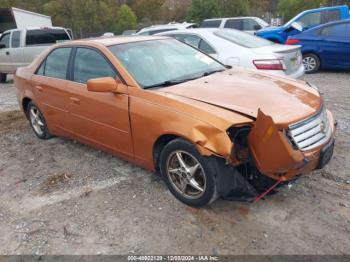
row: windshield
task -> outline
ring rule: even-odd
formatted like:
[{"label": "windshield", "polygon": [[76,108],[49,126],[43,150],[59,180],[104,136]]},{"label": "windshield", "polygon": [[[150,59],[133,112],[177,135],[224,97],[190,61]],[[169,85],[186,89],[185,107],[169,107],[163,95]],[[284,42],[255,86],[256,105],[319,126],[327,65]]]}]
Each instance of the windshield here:
[{"label": "windshield", "polygon": [[111,51],[118,59],[134,78],[143,88],[147,88],[178,83],[201,77],[217,71],[224,71],[225,67],[208,56],[185,44],[173,39],[165,39],[163,40],[155,40],[122,44],[108,47]]},{"label": "windshield", "polygon": [[261,47],[274,45],[274,43],[268,40],[258,37],[253,36],[247,33],[236,30],[231,29],[229,30],[221,30],[214,32],[215,35],[219,37],[239,45],[244,47],[251,48],[257,48]]}]

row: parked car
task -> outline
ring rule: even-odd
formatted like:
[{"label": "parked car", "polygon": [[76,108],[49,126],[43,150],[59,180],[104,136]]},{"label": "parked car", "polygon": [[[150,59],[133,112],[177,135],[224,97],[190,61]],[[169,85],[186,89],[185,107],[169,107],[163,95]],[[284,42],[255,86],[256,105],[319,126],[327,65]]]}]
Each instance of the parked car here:
[{"label": "parked car", "polygon": [[221,18],[207,19],[203,20],[199,27],[202,28],[226,28],[239,30],[248,32],[249,33],[253,34],[257,31],[261,29],[269,26],[269,24],[262,19],[257,17],[232,17],[230,18]]},{"label": "parked car", "polygon": [[11,74],[15,72],[17,68],[28,65],[44,50],[51,45],[64,41],[70,40],[70,34],[66,29],[59,27],[52,27],[48,28],[40,28],[22,29],[8,30],[3,33],[0,39],[0,82],[6,82],[7,74]]},{"label": "parked car", "polygon": [[277,43],[285,43],[288,37],[294,35],[318,25],[327,23],[333,21],[340,20],[344,20],[349,18],[349,10],[348,6],[344,5],[345,6],[324,7],[316,9],[307,10],[299,14],[292,19],[284,25],[279,27],[271,27],[263,29],[257,32],[256,35]]},{"label": "parked car", "polygon": [[310,29],[302,33],[289,38],[286,43],[289,45],[302,45],[303,63],[305,67],[306,73],[314,73],[321,69],[341,69],[350,70],[350,18],[349,20],[345,20],[333,22]]},{"label": "parked car", "polygon": [[52,135],[69,137],[102,149],[154,171],[160,171],[170,191],[182,202],[196,207],[205,205],[219,197],[251,200],[276,182],[287,181],[318,168],[323,168],[333,155],[335,125],[332,115],[326,108],[317,89],[303,81],[298,81],[239,68],[229,69],[209,56],[172,38],[158,37],[136,37],[104,38],[68,42],[54,46],[47,50],[29,66],[17,70],[15,80],[19,102],[35,133],[40,139],[48,139]]},{"label": "parked car", "polygon": [[256,37],[241,31],[230,29],[189,29],[185,30],[180,30],[162,33],[160,35],[172,36],[178,40],[188,44],[217,59],[225,65],[236,66],[241,66],[246,68],[257,69],[270,73],[283,76],[288,76],[294,78],[302,78],[304,75],[304,68],[302,62],[302,58],[299,46],[291,48],[290,46],[280,45],[264,39]]},{"label": "parked car", "polygon": [[192,23],[188,23],[184,22],[185,23],[171,23],[164,25],[155,25],[148,27],[142,29],[135,34],[136,35],[152,35],[163,32],[176,30],[192,28],[196,27],[196,24]]}]

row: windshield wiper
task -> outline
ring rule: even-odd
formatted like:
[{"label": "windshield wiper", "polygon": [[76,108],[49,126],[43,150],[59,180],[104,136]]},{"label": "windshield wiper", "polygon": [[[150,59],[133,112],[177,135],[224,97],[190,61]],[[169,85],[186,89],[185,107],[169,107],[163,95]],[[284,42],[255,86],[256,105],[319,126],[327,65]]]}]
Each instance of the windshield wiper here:
[{"label": "windshield wiper", "polygon": [[190,79],[175,80],[171,80],[165,81],[161,83],[156,84],[147,86],[144,86],[144,89],[146,89],[158,87],[165,87],[178,84],[182,83],[196,79],[197,78],[188,78]]},{"label": "windshield wiper", "polygon": [[215,70],[203,73],[202,77],[203,76],[208,76],[213,74],[216,73],[225,71],[225,69],[218,69],[220,70]]},{"label": "windshield wiper", "polygon": [[144,89],[147,89],[159,87],[165,87],[174,85],[179,84],[193,80],[203,77],[208,76],[215,73],[225,71],[225,69],[221,69],[219,70],[209,71],[204,73],[201,75],[196,77],[184,79],[178,80],[171,80],[165,81],[161,83],[156,84],[147,86],[144,86]]}]

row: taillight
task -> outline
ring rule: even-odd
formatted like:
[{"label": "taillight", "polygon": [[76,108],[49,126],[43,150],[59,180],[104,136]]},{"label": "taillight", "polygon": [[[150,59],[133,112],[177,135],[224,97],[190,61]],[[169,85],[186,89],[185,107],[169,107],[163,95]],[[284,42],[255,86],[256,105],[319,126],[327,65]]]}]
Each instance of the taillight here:
[{"label": "taillight", "polygon": [[253,62],[257,69],[264,70],[286,70],[285,64],[284,64],[283,60],[275,59],[271,60],[253,60]]},{"label": "taillight", "polygon": [[294,45],[299,43],[300,41],[301,40],[289,38],[286,42],[285,44],[288,45]]}]

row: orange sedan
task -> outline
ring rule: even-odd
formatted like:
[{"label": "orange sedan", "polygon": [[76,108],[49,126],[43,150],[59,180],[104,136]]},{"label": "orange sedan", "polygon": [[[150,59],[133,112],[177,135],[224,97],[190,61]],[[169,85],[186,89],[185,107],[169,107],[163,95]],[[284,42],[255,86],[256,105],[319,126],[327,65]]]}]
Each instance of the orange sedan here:
[{"label": "orange sedan", "polygon": [[160,172],[170,191],[182,202],[195,207],[206,205],[219,197],[243,200],[252,200],[278,182],[290,181],[301,175],[323,167],[332,157],[334,145],[335,122],[331,114],[325,107],[316,87],[304,82],[236,68],[232,69],[224,66],[214,59],[187,45],[165,37],[124,37],[74,41],[57,45],[49,49],[34,61],[30,66],[18,69],[15,78],[19,101],[36,135],[42,139],[48,139],[54,135],[68,137],[104,150],[151,170]]}]

